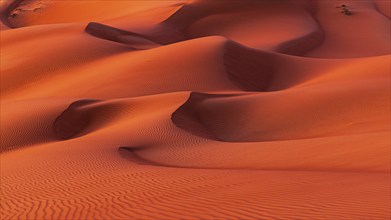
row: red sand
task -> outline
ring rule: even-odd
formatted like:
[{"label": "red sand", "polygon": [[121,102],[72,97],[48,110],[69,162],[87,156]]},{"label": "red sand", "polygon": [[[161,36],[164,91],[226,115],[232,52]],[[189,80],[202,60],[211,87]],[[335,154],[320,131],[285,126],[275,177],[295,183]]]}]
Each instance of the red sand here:
[{"label": "red sand", "polygon": [[[346,0],[204,1],[97,1],[1,0],[1,17],[1,219],[390,219],[390,73],[390,0]],[[351,17],[341,13],[343,3],[352,13]]]}]

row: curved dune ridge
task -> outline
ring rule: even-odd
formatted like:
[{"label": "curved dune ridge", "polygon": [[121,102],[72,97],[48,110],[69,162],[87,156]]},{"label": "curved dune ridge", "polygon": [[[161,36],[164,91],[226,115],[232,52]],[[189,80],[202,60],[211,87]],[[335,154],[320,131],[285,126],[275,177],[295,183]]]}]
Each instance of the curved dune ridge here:
[{"label": "curved dune ridge", "polygon": [[0,219],[342,219],[390,219],[390,113],[391,29],[389,0],[278,0],[269,1],[237,0],[107,1],[4,0],[0,2],[1,41],[0,69],[1,73]]}]

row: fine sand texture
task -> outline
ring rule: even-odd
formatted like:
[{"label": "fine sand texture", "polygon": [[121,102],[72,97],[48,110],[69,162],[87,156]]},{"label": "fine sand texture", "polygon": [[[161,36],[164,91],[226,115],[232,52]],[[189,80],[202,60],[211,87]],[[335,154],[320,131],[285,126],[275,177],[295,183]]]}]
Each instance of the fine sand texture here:
[{"label": "fine sand texture", "polygon": [[196,219],[218,220],[241,219],[319,219],[342,220],[353,219],[388,220],[390,216],[391,153],[390,116],[391,84],[391,43],[390,0],[157,0],[69,0],[65,1],[43,0],[0,0],[1,43],[0,180],[0,219],[52,220],[123,219],[157,220]]}]

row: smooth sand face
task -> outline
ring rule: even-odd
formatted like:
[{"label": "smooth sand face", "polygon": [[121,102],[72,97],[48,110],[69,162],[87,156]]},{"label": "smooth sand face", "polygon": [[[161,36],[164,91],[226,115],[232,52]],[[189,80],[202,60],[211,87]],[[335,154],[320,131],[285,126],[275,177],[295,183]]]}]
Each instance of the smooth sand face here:
[{"label": "smooth sand face", "polygon": [[[390,215],[390,25],[389,0],[303,1],[183,1],[60,1],[32,0],[23,2],[9,0],[1,2],[1,165],[1,219],[388,219]],[[343,15],[340,4],[345,4],[352,15]]]}]

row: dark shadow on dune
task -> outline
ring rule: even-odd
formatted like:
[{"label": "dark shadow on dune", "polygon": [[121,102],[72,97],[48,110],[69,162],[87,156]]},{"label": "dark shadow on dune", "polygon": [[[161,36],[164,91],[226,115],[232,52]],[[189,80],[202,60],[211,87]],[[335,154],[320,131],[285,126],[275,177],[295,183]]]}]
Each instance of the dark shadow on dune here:
[{"label": "dark shadow on dune", "polygon": [[[308,73],[302,70],[301,66],[307,63],[311,66],[314,62],[313,60],[305,58],[288,55],[265,51],[247,47],[236,42],[228,40],[224,46],[223,61],[224,69],[228,79],[241,90],[251,92],[271,92],[284,90],[304,81],[309,79]],[[301,48],[300,43],[296,45],[287,45],[285,53],[290,49],[292,53],[296,53],[300,52],[296,48]],[[304,50],[299,53],[306,52],[306,50]]]},{"label": "dark shadow on dune", "polygon": [[222,98],[226,97],[239,96],[235,94],[207,94],[195,92],[192,92],[189,97],[187,101],[176,110],[171,116],[172,121],[177,127],[182,129],[192,134],[208,139],[217,140],[222,141],[218,138],[210,131],[205,127],[198,113],[199,111],[199,105],[205,100],[209,98]]},{"label": "dark shadow on dune", "polygon": [[81,108],[86,105],[98,102],[98,100],[80,100],[75,102],[74,102],[64,111],[56,118],[53,124],[53,130],[58,138],[66,140],[74,137],[83,131],[87,127],[91,120],[91,114],[87,111],[83,111]]},{"label": "dark shadow on dune", "polygon": [[126,115],[127,117],[132,116],[129,103],[125,101],[101,100],[85,99],[83,100],[75,101],[56,118],[52,126],[54,132],[57,138],[65,140],[73,138],[80,137],[101,129]]},{"label": "dark shadow on dune", "polygon": [[135,49],[149,49],[160,46],[162,45],[151,39],[147,36],[132,32],[130,32],[102,24],[94,22],[90,22],[85,28],[85,32],[95,37],[115,42],[124,44],[129,46]]},{"label": "dark shadow on dune", "polygon": [[[127,35],[131,34],[127,31],[116,28],[110,26],[95,22],[89,22],[85,29],[85,32],[93,36],[104,39],[117,42],[119,41],[118,37],[122,35]],[[135,36],[147,38],[136,33],[133,33]]]},{"label": "dark shadow on dune", "polygon": [[229,79],[237,86],[241,89],[245,91],[260,91],[262,92],[269,91],[271,81],[272,81],[277,68],[276,58],[269,53],[246,47],[230,40],[225,47],[225,51],[223,57],[223,61],[225,69]]},{"label": "dark shadow on dune", "polygon": [[118,150],[119,154],[124,158],[130,161],[139,165],[146,165],[157,166],[161,166],[161,164],[156,163],[149,161],[146,160],[142,158],[137,155],[136,151],[141,149],[144,147],[131,147],[121,146],[123,147],[119,147]]},{"label": "dark shadow on dune", "polygon": [[9,20],[10,15],[12,11],[16,9],[24,0],[11,0],[5,7],[1,9],[0,14],[0,19],[2,23],[6,26],[10,28],[18,28],[16,27],[14,25],[13,26]]}]

